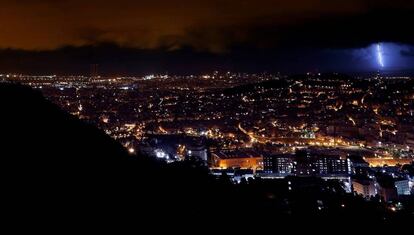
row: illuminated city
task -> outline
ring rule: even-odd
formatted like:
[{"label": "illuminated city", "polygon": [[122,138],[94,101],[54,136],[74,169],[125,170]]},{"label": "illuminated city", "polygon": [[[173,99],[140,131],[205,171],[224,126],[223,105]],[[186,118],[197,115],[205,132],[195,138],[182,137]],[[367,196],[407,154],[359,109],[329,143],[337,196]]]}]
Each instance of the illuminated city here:
[{"label": "illuminated city", "polygon": [[[412,163],[414,156],[414,79],[407,77],[383,77],[379,75],[353,78],[337,74],[309,74],[301,76],[288,76],[265,74],[223,73],[216,72],[209,74],[185,76],[151,75],[140,77],[124,77],[108,78],[41,76],[40,77],[5,75],[6,81],[24,84],[39,90],[51,101],[70,113],[99,127],[127,148],[131,153],[140,152],[171,161],[179,161],[192,154],[191,149],[199,145],[202,151],[196,155],[207,161],[207,155],[218,158],[208,160],[209,167],[214,170],[241,169],[252,170],[253,174],[267,177],[263,164],[264,155],[291,154],[303,149],[315,150],[322,155],[333,155],[345,159],[351,155],[360,156],[372,167],[394,167]],[[177,136],[174,141],[158,145],[150,145],[154,142],[173,139]],[[226,152],[238,152],[232,155],[233,160],[229,161]],[[251,164],[242,163],[253,156]],[[348,178],[352,172],[345,173]]]}]

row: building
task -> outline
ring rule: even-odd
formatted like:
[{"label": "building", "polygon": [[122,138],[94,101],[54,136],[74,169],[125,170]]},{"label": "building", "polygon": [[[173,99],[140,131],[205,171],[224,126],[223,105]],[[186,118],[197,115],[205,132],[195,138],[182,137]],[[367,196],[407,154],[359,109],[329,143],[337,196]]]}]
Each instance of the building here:
[{"label": "building", "polygon": [[196,157],[206,162],[207,162],[208,158],[208,152],[207,148],[203,145],[192,145],[187,147],[187,151],[186,155],[189,157]]},{"label": "building", "polygon": [[411,194],[410,189],[410,183],[408,179],[396,179],[395,182],[395,188],[396,186],[398,196],[405,195],[409,195]]},{"label": "building", "polygon": [[284,177],[289,175],[302,176],[312,176],[326,178],[341,178],[349,180],[349,176],[352,174],[351,163],[347,158],[335,155],[324,155],[312,153],[305,151],[299,151],[295,154],[280,154],[265,156],[263,160],[263,176],[272,177]]},{"label": "building", "polygon": [[376,185],[374,180],[368,179],[352,179],[352,185],[354,193],[355,193],[364,197],[365,198],[369,198],[377,195]]},{"label": "building", "polygon": [[349,175],[352,173],[351,169],[351,165],[349,161],[349,159],[338,157],[340,156],[319,156],[313,159],[313,169],[311,170],[315,171],[319,175]]},{"label": "building", "polygon": [[293,163],[293,172],[295,175],[304,176],[309,176],[317,173],[315,171],[313,168],[313,163],[312,165],[313,159],[309,151],[297,151],[295,155],[295,160]]},{"label": "building", "polygon": [[273,174],[282,176],[286,176],[291,174],[293,173],[295,156],[294,154],[276,154],[278,155],[273,155],[265,156],[263,160],[263,169],[265,174]]},{"label": "building", "polygon": [[301,151],[296,153],[293,169],[294,174],[300,176],[349,176],[352,172],[350,160],[344,157],[337,155],[326,154],[322,152],[315,152]]},{"label": "building", "polygon": [[369,163],[364,160],[362,156],[358,156],[352,155],[347,158],[350,160],[352,171],[353,174],[362,175],[366,175],[368,170],[369,170]]},{"label": "building", "polygon": [[383,179],[382,179],[378,181],[378,194],[380,195],[381,199],[385,201],[385,202],[389,202],[397,199],[398,198],[397,189],[393,180]]},{"label": "building", "polygon": [[259,170],[263,169],[263,159],[265,154],[254,150],[248,149],[241,150],[224,150],[212,152],[211,156],[212,156],[213,167],[222,168],[220,169],[235,168],[248,169]]}]

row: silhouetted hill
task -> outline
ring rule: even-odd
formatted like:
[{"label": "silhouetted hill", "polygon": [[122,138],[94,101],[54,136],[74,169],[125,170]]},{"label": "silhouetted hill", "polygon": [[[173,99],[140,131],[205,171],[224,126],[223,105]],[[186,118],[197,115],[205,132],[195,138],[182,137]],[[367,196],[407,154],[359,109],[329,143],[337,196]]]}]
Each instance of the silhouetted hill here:
[{"label": "silhouetted hill", "polygon": [[139,156],[130,156],[121,145],[99,130],[62,111],[56,106],[45,100],[39,92],[23,86],[11,84],[0,84],[0,98],[1,116],[0,127],[2,138],[0,153],[3,178],[4,201],[8,203],[6,211],[10,213],[10,217],[19,216],[23,213],[32,220],[39,219],[67,223],[60,218],[76,212],[76,217],[82,221],[92,217],[110,221],[130,218],[124,211],[135,212],[134,218],[145,216],[146,220],[156,220],[161,214],[167,218],[175,214],[178,209],[189,212],[197,212],[203,205],[194,207],[193,203],[205,197],[209,178],[205,171],[201,171],[193,165],[167,165]]},{"label": "silhouetted hill", "polygon": [[122,147],[100,131],[80,121],[68,114],[63,112],[56,106],[46,101],[39,92],[33,90],[27,87],[7,84],[0,85],[0,102],[2,109],[2,122],[3,134],[8,137],[5,146],[11,153],[23,156],[38,154],[42,155],[41,159],[49,161],[63,161],[67,157],[71,157],[71,159],[84,159],[83,155],[87,155],[91,161],[97,161],[104,162],[124,159],[128,156]]}]

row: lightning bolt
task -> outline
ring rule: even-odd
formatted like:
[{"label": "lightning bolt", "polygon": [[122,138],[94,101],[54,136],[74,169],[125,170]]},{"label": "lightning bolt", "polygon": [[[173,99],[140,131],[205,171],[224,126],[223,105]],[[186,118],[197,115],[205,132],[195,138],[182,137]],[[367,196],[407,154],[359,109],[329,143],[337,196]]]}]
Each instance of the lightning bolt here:
[{"label": "lightning bolt", "polygon": [[382,48],[380,43],[378,43],[377,46],[377,57],[379,66],[382,68],[384,67],[383,55]]}]

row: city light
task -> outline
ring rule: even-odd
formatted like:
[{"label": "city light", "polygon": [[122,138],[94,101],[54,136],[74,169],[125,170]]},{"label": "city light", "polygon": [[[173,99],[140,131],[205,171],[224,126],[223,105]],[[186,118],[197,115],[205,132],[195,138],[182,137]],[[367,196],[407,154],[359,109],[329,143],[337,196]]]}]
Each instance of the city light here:
[{"label": "city light", "polygon": [[169,158],[168,154],[161,149],[155,149],[154,152],[156,157],[160,159],[167,159]]}]

